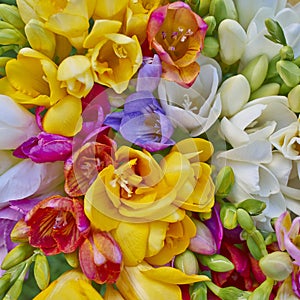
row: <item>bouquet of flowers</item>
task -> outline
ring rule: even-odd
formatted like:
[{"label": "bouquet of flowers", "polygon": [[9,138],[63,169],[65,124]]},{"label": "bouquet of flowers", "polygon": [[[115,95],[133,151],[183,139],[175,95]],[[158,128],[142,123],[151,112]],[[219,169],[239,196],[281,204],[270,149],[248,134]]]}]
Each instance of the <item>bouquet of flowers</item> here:
[{"label": "bouquet of flowers", "polygon": [[300,5],[299,1],[270,0],[194,0],[178,1],[156,0],[7,0],[0,3],[0,231],[0,295],[2,299],[121,299],[125,300],[164,299],[189,299],[193,300],[226,299],[300,299]]}]

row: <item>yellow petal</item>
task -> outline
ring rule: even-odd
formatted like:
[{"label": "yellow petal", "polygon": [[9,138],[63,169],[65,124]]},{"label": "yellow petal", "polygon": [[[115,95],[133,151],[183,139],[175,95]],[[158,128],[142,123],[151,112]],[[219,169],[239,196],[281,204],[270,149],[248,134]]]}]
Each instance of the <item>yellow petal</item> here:
[{"label": "yellow petal", "polygon": [[53,106],[49,108],[43,120],[43,126],[45,131],[50,133],[59,134],[65,136],[74,136],[81,129],[82,123],[82,119],[81,114],[82,110],[81,103],[80,99],[74,97],[69,95],[63,99]]},{"label": "yellow petal", "polygon": [[141,262],[144,258],[146,253],[149,231],[149,225],[146,223],[129,223],[121,222],[118,227],[113,233],[115,239],[119,245],[121,249],[123,254],[124,264],[127,266],[134,266]]},{"label": "yellow petal", "polygon": [[146,253],[146,256],[152,256],[158,253],[162,248],[163,247],[166,234],[168,227],[168,223],[159,221],[155,221],[157,222],[151,222],[149,225],[150,227],[148,239],[148,245]]},{"label": "yellow petal", "polygon": [[118,290],[113,287],[113,285],[107,284],[106,283],[106,288],[104,296],[104,300],[125,300],[119,292]]}]

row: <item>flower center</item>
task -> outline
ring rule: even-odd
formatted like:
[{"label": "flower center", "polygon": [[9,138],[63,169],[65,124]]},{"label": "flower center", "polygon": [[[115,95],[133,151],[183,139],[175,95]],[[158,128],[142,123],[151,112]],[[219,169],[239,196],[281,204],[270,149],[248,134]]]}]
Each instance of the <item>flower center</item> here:
[{"label": "flower center", "polygon": [[122,46],[118,44],[114,43],[113,46],[114,53],[115,53],[117,57],[121,58],[125,58],[127,57],[127,53],[126,49]]},{"label": "flower center", "polygon": [[53,229],[56,230],[62,229],[64,227],[68,224],[67,219],[68,212],[63,211],[59,211],[55,219],[55,222],[53,226]]},{"label": "flower center", "polygon": [[195,106],[191,107],[193,103],[192,102],[190,99],[189,95],[185,94],[184,94],[182,106],[183,106],[184,110],[191,112],[196,111],[197,109],[197,107]]}]

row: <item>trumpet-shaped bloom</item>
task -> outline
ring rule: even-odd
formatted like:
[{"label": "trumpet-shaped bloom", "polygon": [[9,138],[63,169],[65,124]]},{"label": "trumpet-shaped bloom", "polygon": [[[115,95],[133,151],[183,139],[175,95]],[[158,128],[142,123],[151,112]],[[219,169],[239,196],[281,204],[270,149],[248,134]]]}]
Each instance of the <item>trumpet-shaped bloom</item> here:
[{"label": "trumpet-shaped bloom", "polygon": [[210,280],[206,275],[188,275],[175,268],[165,267],[153,268],[148,263],[143,262],[135,267],[124,267],[116,284],[117,287],[122,296],[126,299],[136,300],[143,299],[148,300],[161,298],[161,294],[163,290],[164,298],[178,300],[182,299],[182,295],[180,287],[178,285]]},{"label": "trumpet-shaped bloom", "polygon": [[70,271],[63,273],[59,278],[55,280],[44,290],[39,293],[34,299],[35,300],[57,299],[74,300],[82,300],[83,298],[87,300],[104,300],[101,296],[93,287],[90,282],[87,278],[80,270],[75,269]]},{"label": "trumpet-shaped bloom", "polygon": [[114,283],[118,278],[121,271],[122,263],[122,254],[120,249],[117,243],[109,233],[96,230],[92,230],[89,235],[82,244],[79,249],[79,256],[80,264],[81,268],[86,276],[90,279],[100,284],[107,283]]},{"label": "trumpet-shaped bloom", "polygon": [[[174,144],[174,142],[170,138],[173,133],[173,128],[171,123],[153,95],[148,91],[140,91],[128,96],[125,102],[123,111],[119,112],[114,112],[107,116],[104,122],[107,125],[120,132],[125,139],[149,151],[157,151]],[[131,129],[135,127],[135,131]]]},{"label": "trumpet-shaped bloom", "polygon": [[0,115],[0,149],[5,150],[13,149],[17,147],[22,143],[32,136],[38,133],[38,128],[33,114],[20,105],[13,101],[10,97],[1,94],[0,101],[1,108]]},{"label": "trumpet-shaped bloom", "polygon": [[162,76],[167,79],[174,81],[186,87],[191,86],[195,80],[200,70],[199,66],[195,61],[203,47],[205,34],[207,29],[207,24],[202,20],[200,16],[194,13],[188,5],[181,1],[177,1],[160,7],[156,9],[151,13],[147,29],[148,40],[150,47],[154,49],[160,57],[162,62],[163,72]]},{"label": "trumpet-shaped bloom", "polygon": [[161,104],[168,117],[174,125],[184,129],[192,136],[196,136],[205,132],[216,122],[221,112],[221,102],[219,97],[215,97],[221,77],[221,68],[215,60],[201,56],[198,60],[202,70],[191,87],[187,89],[171,81],[161,80],[158,87],[158,93]]},{"label": "trumpet-shaped bloom", "polygon": [[25,221],[29,229],[29,242],[33,247],[38,247],[47,255],[53,255],[61,252],[68,253],[75,251],[87,235],[90,229],[89,222],[84,213],[83,203],[81,200],[56,195],[45,199],[40,202],[30,211],[25,215]]}]

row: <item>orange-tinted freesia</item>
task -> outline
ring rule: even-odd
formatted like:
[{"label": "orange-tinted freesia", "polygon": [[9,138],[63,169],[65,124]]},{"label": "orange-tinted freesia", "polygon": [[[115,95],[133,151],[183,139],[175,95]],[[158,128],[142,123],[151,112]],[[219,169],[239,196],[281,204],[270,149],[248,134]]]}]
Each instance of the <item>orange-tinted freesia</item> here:
[{"label": "orange-tinted freesia", "polygon": [[32,246],[40,248],[46,255],[54,255],[62,252],[65,253],[71,253],[77,249],[87,235],[90,229],[89,222],[84,213],[83,202],[78,199],[55,195],[45,199],[38,203],[25,217],[25,221],[29,229],[29,242]]},{"label": "orange-tinted freesia", "polygon": [[200,70],[200,66],[195,61],[203,47],[205,34],[207,29],[207,25],[199,15],[195,14],[187,4],[180,1],[178,1],[158,8],[152,12],[148,24],[147,31],[149,46],[156,51],[162,61],[163,72],[162,76],[167,79],[178,83],[186,87],[191,86],[195,80]]},{"label": "orange-tinted freesia", "polygon": [[121,271],[122,265],[122,254],[120,248],[116,242],[109,233],[97,230],[93,230],[88,237],[79,248],[79,255],[80,265],[85,275],[90,279],[100,284],[105,283],[114,283],[118,278]]}]

